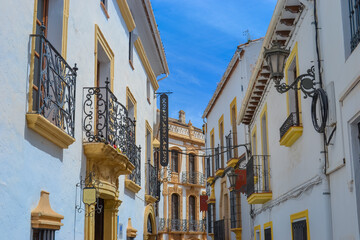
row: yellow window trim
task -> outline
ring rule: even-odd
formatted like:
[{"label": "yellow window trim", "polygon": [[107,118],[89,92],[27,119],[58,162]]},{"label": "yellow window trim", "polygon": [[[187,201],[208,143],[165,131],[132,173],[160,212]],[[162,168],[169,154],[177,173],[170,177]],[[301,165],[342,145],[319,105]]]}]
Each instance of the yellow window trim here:
[{"label": "yellow window trim", "polygon": [[96,23],[95,25],[95,52],[94,50],[95,58],[94,85],[95,86],[96,86],[97,74],[98,69],[97,68],[98,43],[101,45],[110,61],[110,88],[112,92],[113,90],[114,70],[114,54],[108,43],[105,38],[98,25]]},{"label": "yellow window trim", "polygon": [[[298,42],[296,42],[286,62],[285,67],[285,71],[284,69],[285,75],[285,80],[287,85],[288,83],[288,71],[295,57],[296,71],[296,75],[295,77],[299,76],[299,69],[298,50]],[[301,98],[301,92],[302,91],[298,90],[298,98],[299,116],[299,122],[301,125],[302,121],[302,117]],[[287,108],[287,114],[289,117],[290,112],[289,95],[288,91],[286,94]]]},{"label": "yellow window trim", "polygon": [[134,44],[143,66],[144,67],[148,77],[149,78],[155,92],[159,87],[159,85],[158,83],[155,75],[153,71],[151,66],[144,48],[141,40],[140,37],[138,37]]},{"label": "yellow window trim", "polygon": [[271,230],[271,239],[273,240],[274,239],[273,234],[273,225],[272,221],[265,223],[264,226],[264,236],[265,234],[265,229],[266,229],[270,228]]},{"label": "yellow window trim", "polygon": [[[145,156],[147,156],[147,151],[151,151],[149,152],[152,153],[153,151],[153,146],[152,142],[153,136],[153,131],[151,126],[147,120],[145,120],[145,126],[147,131],[148,130],[149,131],[151,136],[150,137],[151,141],[150,145],[150,149],[147,149],[147,143],[146,146],[145,150],[146,148]],[[150,161],[153,165],[153,155],[154,154],[150,154]],[[146,138],[146,131],[145,132],[145,140]],[[147,163],[147,158],[146,161]]]},{"label": "yellow window trim", "polygon": [[130,89],[127,85],[126,90],[126,106],[127,110],[129,108],[129,104],[128,100],[129,98],[131,102],[134,106],[134,117],[136,121],[137,117],[137,102],[134,96],[130,90]]},{"label": "yellow window trim", "polygon": [[[254,240],[261,240],[261,229],[261,225],[257,225],[259,226],[254,227]],[[257,239],[256,237],[256,233],[258,230],[260,238],[260,239]]]},{"label": "yellow window trim", "polygon": [[[265,113],[266,121],[266,140],[268,153],[266,155],[269,155],[269,148],[268,131],[268,120],[267,107],[267,103],[266,103],[262,110],[260,114],[260,118],[261,138],[261,144],[262,148],[261,149],[262,155],[265,155],[265,153],[264,154],[263,149],[264,141],[262,135],[263,131],[263,127],[262,120]],[[268,168],[268,172],[270,172],[269,159],[270,158],[267,158],[268,164],[267,163]],[[269,189],[271,189],[271,185],[269,180]],[[263,181],[263,187],[265,187],[265,183]],[[263,169],[263,173],[264,173],[264,169]],[[264,168],[264,166],[262,166],[263,168]],[[264,176],[266,175],[262,175]]]},{"label": "yellow window trim", "polygon": [[236,123],[237,115],[237,108],[236,97],[234,97],[234,98],[230,104],[230,122],[232,127],[233,123],[232,121],[233,119],[232,112],[232,108],[235,107],[235,121]]},{"label": "yellow window trim", "polygon": [[[69,6],[69,0],[64,0],[63,13],[62,34],[61,55],[66,61],[67,45],[68,28]],[[32,112],[33,104],[33,95],[32,91],[33,87],[34,71],[34,67],[35,45],[35,40],[31,40],[31,57],[30,64],[29,85],[29,91],[28,108],[28,112]],[[33,25],[32,34],[36,34],[36,28],[37,10],[37,6],[38,0],[34,0],[34,6]]]},{"label": "yellow window trim", "polygon": [[[222,130],[224,135],[224,116],[223,114],[222,114],[218,121],[219,134],[219,138],[220,140],[222,136],[221,135],[221,130]],[[222,122],[223,124],[222,125],[222,129],[221,129],[220,128]]]},{"label": "yellow window trim", "polygon": [[307,239],[310,240],[309,222],[308,213],[308,209],[305,210],[291,215],[290,216],[291,235],[291,239],[293,240],[293,234],[292,223],[299,219],[303,219],[302,218],[306,219],[307,235]]},{"label": "yellow window trim", "polygon": [[[257,128],[256,125],[255,125],[251,133],[251,144],[254,145],[251,150],[254,149],[255,149],[255,153],[252,152],[252,155],[256,155],[257,153],[257,143],[256,128]],[[255,137],[255,143],[252,142],[253,138],[254,135]]]},{"label": "yellow window trim", "polygon": [[132,15],[129,7],[126,0],[117,0],[117,3],[119,7],[121,13],[125,22],[129,32],[133,31],[135,28],[136,27],[134,19]]}]

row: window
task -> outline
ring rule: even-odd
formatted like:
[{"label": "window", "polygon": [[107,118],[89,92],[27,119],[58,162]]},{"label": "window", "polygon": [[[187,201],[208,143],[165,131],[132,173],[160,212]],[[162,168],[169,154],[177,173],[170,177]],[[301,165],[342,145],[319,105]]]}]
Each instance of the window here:
[{"label": "window", "polygon": [[231,229],[237,228],[241,228],[242,227],[241,222],[241,205],[240,192],[232,191],[230,193],[230,203],[231,221]]},{"label": "window", "polygon": [[51,229],[33,229],[33,236],[32,240],[55,240],[55,230]]},{"label": "window", "polygon": [[179,155],[178,151],[174,150],[172,150],[171,153],[171,168],[172,172],[176,172],[177,174],[179,171],[178,166],[179,162],[178,164],[179,160]]},{"label": "window", "polygon": [[[237,140],[237,134],[236,117],[237,115],[236,96],[231,103],[230,106],[230,115],[232,130],[233,146],[236,146],[238,145]],[[233,150],[234,156],[232,157],[237,158],[238,156],[238,151],[237,147],[235,147]]]},{"label": "window", "polygon": [[151,97],[151,84],[149,79],[148,78],[146,82],[147,96],[147,100],[150,105],[151,103],[151,99],[150,101]]},{"label": "window", "polygon": [[263,180],[263,188],[267,190],[269,189],[269,166],[268,157],[266,157],[268,154],[268,138],[267,119],[267,105],[265,105],[263,110],[260,116],[261,124],[261,137],[262,151],[262,155],[264,155],[263,160],[260,164],[262,165],[262,172],[264,177]]},{"label": "window", "polygon": [[256,136],[256,126],[255,126],[252,132],[251,137],[251,145],[252,155],[256,155],[257,153],[257,144],[256,139],[257,141]]},{"label": "window", "polygon": [[272,226],[272,222],[267,222],[269,223],[265,223],[264,226],[264,239],[267,240],[271,240],[273,239]]},{"label": "window", "polygon": [[135,98],[128,87],[126,89],[127,98],[126,99],[126,107],[128,111],[128,116],[130,119],[131,120],[130,123],[132,126],[130,126],[134,129],[135,137],[134,135],[135,141],[133,142],[136,142],[136,126],[135,122],[137,117],[137,102]]},{"label": "window", "polygon": [[224,116],[222,115],[219,120],[219,125],[218,123],[219,129],[219,133],[220,147],[219,151],[220,151],[221,160],[221,164],[220,168],[224,168],[224,152],[223,154],[224,150],[224,120],[223,122]]},{"label": "window", "polygon": [[149,214],[147,221],[147,232],[151,234],[152,232],[153,234],[152,225],[151,218]]},{"label": "window", "polygon": [[254,230],[255,239],[253,240],[261,240],[261,226],[259,225],[255,227]]},{"label": "window", "polygon": [[207,164],[206,169],[207,167],[207,178],[211,177],[212,176],[211,173],[211,167],[210,166],[211,162],[210,164],[211,160],[209,156],[206,160]]},{"label": "window", "polygon": [[134,40],[134,34],[133,32],[129,32],[129,63],[132,69],[134,70],[133,60],[133,56]]},{"label": "window", "polygon": [[145,135],[146,141],[146,159],[148,163],[151,163],[152,150],[151,145],[151,137],[152,139],[151,135],[152,135],[150,130],[149,130],[147,126],[146,131],[146,137]]},{"label": "window", "polygon": [[215,209],[213,208],[215,208],[215,204],[213,203],[209,203],[208,206],[208,216],[207,214],[208,222],[208,233],[214,233],[214,221],[215,217],[214,213]]},{"label": "window", "polygon": [[100,3],[101,7],[103,10],[106,17],[109,18],[108,9],[107,2],[109,1],[105,0],[100,0]]},{"label": "window", "polygon": [[212,161],[212,176],[214,176],[214,167],[215,157],[214,158],[215,151],[214,149],[215,145],[214,134],[214,130],[213,128],[210,132],[210,145],[211,149]]},{"label": "window", "polygon": [[290,217],[291,222],[291,226],[292,240],[309,240],[310,238],[309,228],[308,217],[308,210],[305,210],[305,211],[294,214],[293,213]]},{"label": "window", "polygon": [[172,202],[172,210],[171,217],[173,220],[178,219],[179,219],[179,214],[180,216],[179,211],[180,213],[179,204],[179,195],[175,194],[172,194],[171,198]]},{"label": "window", "polygon": [[349,6],[350,29],[351,37],[350,44],[351,50],[352,51],[356,48],[360,41],[360,1],[358,0],[348,0]]},{"label": "window", "polygon": [[195,231],[197,230],[196,217],[196,213],[195,198],[194,196],[190,196],[189,199],[189,230],[191,231]]}]

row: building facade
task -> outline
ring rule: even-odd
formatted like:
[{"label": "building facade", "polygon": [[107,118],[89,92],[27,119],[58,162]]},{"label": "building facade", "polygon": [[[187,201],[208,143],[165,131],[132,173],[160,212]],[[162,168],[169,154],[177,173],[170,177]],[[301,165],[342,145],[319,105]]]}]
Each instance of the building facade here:
[{"label": "building facade", "polygon": [[158,203],[158,239],[170,240],[191,239],[206,239],[205,211],[200,212],[200,196],[205,194],[205,184],[206,180],[204,175],[205,167],[204,152],[205,138],[202,130],[193,126],[190,120],[186,124],[185,112],[181,110],[179,113],[179,119],[169,118],[169,163],[167,167],[162,167],[160,172],[161,186],[161,197]]},{"label": "building facade", "polygon": [[[0,172],[1,185],[0,192],[7,205],[0,220],[3,238],[10,239],[111,239],[125,239],[130,236],[139,239],[154,239],[157,229],[153,205],[155,196],[148,184],[151,171],[149,165],[154,166],[153,159],[152,131],[156,120],[156,102],[154,94],[158,87],[158,79],[166,77],[169,72],[163,48],[150,1],[103,0],[95,1],[51,0],[4,2],[0,19],[4,25],[1,29],[0,41],[2,42],[0,72],[3,85],[1,96],[9,101],[1,107],[0,133],[11,138],[0,140],[0,159],[7,160]],[[12,17],[18,20],[9,22]]]},{"label": "building facade", "polygon": [[[354,1],[318,1],[279,0],[264,40],[262,48],[238,116],[238,123],[248,126],[248,141],[251,145],[251,152],[247,159],[246,171],[247,177],[247,200],[251,207],[251,218],[250,239],[359,239],[359,198],[358,163],[360,146],[359,141],[359,106],[360,92],[359,85],[360,73],[357,65],[359,61],[359,26],[355,19],[360,13]],[[271,61],[267,61],[264,55],[273,45],[289,51],[284,63],[279,65],[283,76],[277,78]]]},{"label": "building facade", "polygon": [[255,65],[263,39],[257,39],[238,46],[223,76],[205,110],[203,116],[206,121],[206,153],[207,157],[206,161],[208,192],[210,194],[207,219],[209,239],[248,239],[248,235],[242,233],[242,229],[250,228],[249,211],[245,195],[240,193],[239,189],[229,190],[230,184],[227,177],[227,173],[246,159],[245,130],[244,126],[238,126],[236,122],[238,110],[247,88],[250,76]]}]

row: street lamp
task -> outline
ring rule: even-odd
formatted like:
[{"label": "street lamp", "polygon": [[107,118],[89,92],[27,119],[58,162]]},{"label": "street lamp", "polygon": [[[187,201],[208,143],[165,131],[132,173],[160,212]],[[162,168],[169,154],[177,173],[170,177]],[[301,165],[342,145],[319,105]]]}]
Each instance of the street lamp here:
[{"label": "street lamp", "polygon": [[313,97],[316,90],[315,86],[318,82],[315,82],[315,70],[314,66],[307,70],[307,73],[299,75],[290,85],[281,82],[284,76],[284,71],[285,63],[290,51],[282,48],[279,42],[275,42],[270,49],[265,48],[264,57],[269,66],[270,70],[270,78],[274,80],[275,84],[275,87],[279,93],[285,93],[291,89],[296,90],[301,90],[304,94],[306,99],[308,96]]},{"label": "street lamp", "polygon": [[230,171],[229,171],[227,175],[230,183],[231,192],[232,191],[235,189],[236,185],[237,178],[238,176],[235,172],[233,168],[232,167]]}]

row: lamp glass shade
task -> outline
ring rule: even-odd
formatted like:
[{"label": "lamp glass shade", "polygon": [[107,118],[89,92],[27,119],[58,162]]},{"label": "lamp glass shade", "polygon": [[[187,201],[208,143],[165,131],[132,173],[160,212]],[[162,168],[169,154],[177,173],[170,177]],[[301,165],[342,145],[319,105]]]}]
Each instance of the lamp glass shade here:
[{"label": "lamp glass shade", "polygon": [[230,184],[230,186],[231,188],[235,188],[236,185],[237,175],[233,169],[227,174]]},{"label": "lamp glass shade", "polygon": [[285,49],[281,47],[279,43],[274,43],[272,47],[269,49],[265,49],[264,53],[264,57],[268,64],[270,68],[270,74],[271,78],[277,81],[281,80],[283,78],[284,74],[284,70],[285,62],[290,52],[290,51]]}]

